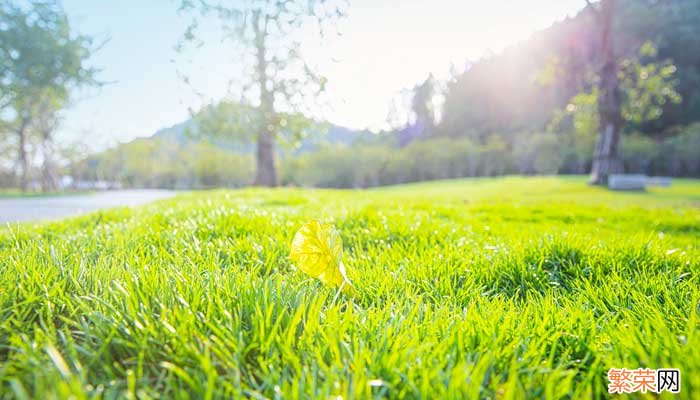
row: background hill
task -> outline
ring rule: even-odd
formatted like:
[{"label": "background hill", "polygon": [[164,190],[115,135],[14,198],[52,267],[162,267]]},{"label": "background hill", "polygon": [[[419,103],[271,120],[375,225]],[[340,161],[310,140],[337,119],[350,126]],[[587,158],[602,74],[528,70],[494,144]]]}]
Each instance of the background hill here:
[{"label": "background hill", "polygon": [[[367,130],[356,130],[332,124],[325,126],[319,127],[317,131],[313,132],[287,151],[293,154],[302,154],[306,152],[317,150],[321,146],[348,146],[378,142],[379,138],[377,134]],[[194,137],[189,132],[197,127],[197,123],[193,118],[174,125],[158,130],[149,138],[166,141],[184,145],[198,143],[204,139]],[[205,140],[221,149],[243,154],[252,154],[255,150],[254,143],[232,140],[224,140],[214,137]]]}]

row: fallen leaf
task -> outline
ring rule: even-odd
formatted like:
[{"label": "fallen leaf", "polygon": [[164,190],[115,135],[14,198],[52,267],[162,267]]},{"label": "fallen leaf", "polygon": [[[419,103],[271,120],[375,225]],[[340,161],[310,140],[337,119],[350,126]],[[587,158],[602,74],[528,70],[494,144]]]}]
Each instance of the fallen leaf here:
[{"label": "fallen leaf", "polygon": [[291,246],[290,258],[294,261],[299,269],[308,275],[319,280],[330,287],[339,287],[347,293],[351,293],[352,285],[347,276],[345,268],[342,262],[343,251],[342,240],[338,232],[333,225],[320,223],[314,220],[306,223],[298,230],[293,239]]}]

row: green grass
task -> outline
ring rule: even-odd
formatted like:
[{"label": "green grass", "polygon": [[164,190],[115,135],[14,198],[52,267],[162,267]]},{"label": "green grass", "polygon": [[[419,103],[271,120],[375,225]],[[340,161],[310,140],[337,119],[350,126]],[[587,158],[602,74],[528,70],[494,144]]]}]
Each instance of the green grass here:
[{"label": "green grass", "polygon": [[[615,193],[586,186],[581,177],[480,179],[426,183],[363,191],[288,189],[196,192],[136,209],[119,209],[42,225],[16,225],[0,230],[0,394],[20,398],[162,397],[171,398],[251,397],[256,398],[374,398],[575,398],[608,397],[606,371],[612,367],[681,368],[683,399],[700,390],[700,181],[675,181],[673,186],[644,193]],[[335,223],[345,243],[345,263],[358,294],[350,299],[301,274],[288,259],[289,244],[298,227],[310,217]]]}]

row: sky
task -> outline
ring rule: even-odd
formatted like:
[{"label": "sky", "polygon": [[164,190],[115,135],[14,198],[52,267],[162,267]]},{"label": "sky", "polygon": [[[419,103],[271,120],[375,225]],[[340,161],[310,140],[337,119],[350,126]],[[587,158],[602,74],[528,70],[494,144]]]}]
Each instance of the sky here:
[{"label": "sky", "polygon": [[[351,0],[348,15],[339,26],[342,35],[326,41],[326,46],[310,46],[305,56],[321,65],[321,73],[328,79],[327,94],[330,108],[325,116],[330,122],[356,129],[379,129],[385,125],[391,100],[403,89],[412,87],[432,73],[439,77],[445,77],[453,64],[459,71],[469,61],[527,39],[532,33],[566,17],[575,15],[585,4],[585,0],[501,0],[497,1],[457,0]],[[189,17],[177,14],[178,0],[63,0],[63,5],[75,30],[107,42],[91,57],[90,64],[101,69],[100,79],[107,84],[98,90],[77,93],[75,101],[65,113],[60,135],[67,142],[79,141],[95,149],[153,134],[157,130],[187,120],[189,109],[201,105],[202,97],[208,101],[215,101],[228,95],[228,82],[237,80],[236,53],[220,46],[212,33],[213,45],[207,45],[193,56],[184,57],[173,49],[188,25]],[[193,82],[191,86],[184,85],[177,69],[185,72]]]}]

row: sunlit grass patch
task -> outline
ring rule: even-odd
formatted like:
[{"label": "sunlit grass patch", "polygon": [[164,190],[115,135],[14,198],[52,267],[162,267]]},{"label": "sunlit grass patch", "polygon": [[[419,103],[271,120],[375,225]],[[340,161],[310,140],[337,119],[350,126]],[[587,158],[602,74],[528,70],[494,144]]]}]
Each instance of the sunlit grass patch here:
[{"label": "sunlit grass patch", "polygon": [[[606,371],[612,367],[681,368],[684,397],[700,389],[700,253],[698,196],[700,183],[691,180],[648,193],[615,193],[586,186],[581,178],[508,178],[418,184],[365,191],[342,191],[289,189],[198,192],[131,210],[114,210],[42,225],[13,225],[0,230],[0,391],[12,397],[59,398],[88,396],[190,397],[302,397],[481,398],[530,397],[571,398],[607,396]],[[334,224],[344,243],[343,262],[357,293],[349,298],[300,272],[289,258],[291,240],[301,225],[311,218]]]}]

